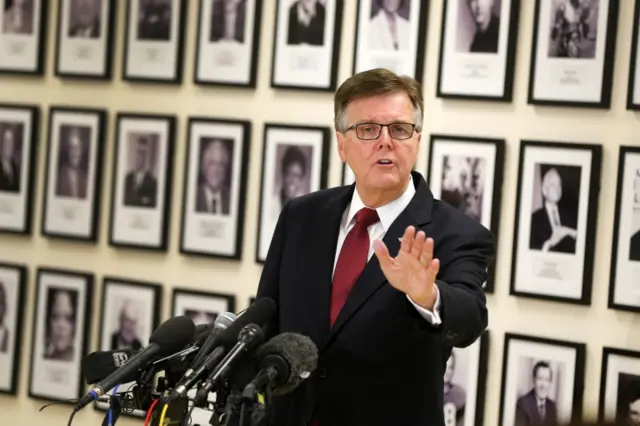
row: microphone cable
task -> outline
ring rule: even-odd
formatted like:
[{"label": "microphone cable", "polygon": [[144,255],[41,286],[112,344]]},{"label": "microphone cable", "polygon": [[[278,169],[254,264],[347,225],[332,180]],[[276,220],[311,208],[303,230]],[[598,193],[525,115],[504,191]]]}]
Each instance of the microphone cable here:
[{"label": "microphone cable", "polygon": [[157,404],[159,400],[160,399],[157,399],[153,400],[147,412],[144,424],[144,426],[149,426],[152,414],[153,414],[154,409]]},{"label": "microphone cable", "polygon": [[[109,409],[107,414],[108,420],[107,426],[113,426],[113,411],[111,407],[111,401],[109,401]],[[119,386],[119,384],[116,384],[113,390],[112,394],[112,398],[117,398],[116,393]]]},{"label": "microphone cable", "polygon": [[158,425],[164,425],[164,422],[165,416],[169,406],[169,403],[165,403],[163,407],[159,421]]}]

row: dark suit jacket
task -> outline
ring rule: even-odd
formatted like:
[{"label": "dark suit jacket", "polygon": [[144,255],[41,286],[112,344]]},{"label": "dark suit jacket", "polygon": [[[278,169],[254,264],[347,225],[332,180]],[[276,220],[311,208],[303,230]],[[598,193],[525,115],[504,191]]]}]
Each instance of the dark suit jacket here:
[{"label": "dark suit jacket", "polygon": [[630,245],[629,260],[636,261],[640,261],[640,231],[638,231],[634,234],[633,234],[630,240]]},{"label": "dark suit jacket", "polygon": [[82,24],[78,24],[74,26],[69,29],[69,35],[74,36],[79,33],[83,33],[89,28],[91,30],[89,34],[90,37],[95,38],[100,36],[101,24],[100,20],[95,18],[89,27]]},{"label": "dark suit jacket", "polygon": [[[68,171],[66,168],[62,168],[58,176],[56,187],[56,195],[64,197],[70,197],[72,193],[71,186],[69,179]],[[77,196],[81,199],[85,199],[87,195],[87,183],[88,185],[86,172],[79,170],[78,173],[78,192]]]},{"label": "dark suit jacket", "polygon": [[298,3],[296,2],[289,8],[288,33],[288,44],[300,44],[305,43],[319,46],[323,45],[324,41],[325,11],[325,7],[319,3],[316,3],[316,12],[308,27],[300,24],[298,19]]},{"label": "dark suit jacket", "polygon": [[499,45],[500,19],[494,14],[492,13],[490,23],[485,32],[476,32],[474,37],[470,46],[470,52],[479,53],[497,53]]},{"label": "dark suit jacket", "polygon": [[[115,350],[118,349],[118,336],[119,336],[118,332],[116,332],[112,334],[111,339],[111,350]],[[135,338],[131,345],[132,349],[136,350],[142,347],[140,340],[136,339]]]},{"label": "dark suit jacket", "polygon": [[518,399],[516,405],[516,417],[515,426],[553,426],[557,425],[557,414],[556,403],[548,398],[546,399],[545,416],[544,422],[540,417],[533,390]]},{"label": "dark suit jacket", "polygon": [[[225,27],[226,23],[225,18],[225,7],[222,0],[214,0],[212,18],[211,18],[210,41],[215,42],[220,41],[225,36]],[[236,18],[234,27],[234,39],[240,43],[244,42],[246,3],[243,2],[239,3],[236,9]]]},{"label": "dark suit jacket", "polygon": [[[532,215],[530,233],[530,249],[535,250],[541,250],[545,241],[546,241],[552,236],[552,226],[545,206],[535,211]],[[576,239],[567,236],[560,241],[557,245],[551,247],[549,251],[568,253],[576,253]],[[558,211],[562,225],[575,229],[578,227],[574,216],[567,209],[558,204]]]},{"label": "dark suit jacket", "polygon": [[136,186],[135,173],[130,171],[125,178],[124,205],[128,206],[147,207],[154,208],[157,204],[157,181],[153,176],[148,173],[145,173],[140,186]]},{"label": "dark suit jacket", "polygon": [[20,167],[17,162],[11,161],[12,172],[11,176],[6,173],[1,163],[0,164],[0,191],[15,192],[20,192],[20,179],[21,175],[20,171]]},{"label": "dark suit jacket", "polygon": [[[197,190],[196,199],[196,212],[203,213],[209,212],[209,207],[207,203],[207,199],[205,194],[205,190],[203,186],[199,185]],[[218,210],[218,214],[222,214],[227,215],[230,213],[230,199],[228,191],[220,190],[221,206],[217,206]]]},{"label": "dark suit jacket", "polygon": [[487,269],[494,257],[494,240],[492,234],[477,222],[445,203],[434,199],[421,174],[412,174],[417,192],[408,206],[393,223],[383,239],[393,257],[399,252],[399,239],[408,225],[415,225],[435,240],[435,255],[441,262],[437,283],[440,292],[442,324],[435,328],[425,319],[403,294],[387,283],[374,254],[357,281],[333,327],[329,327],[330,299],[333,267],[341,219],[354,191],[354,185],[328,189],[295,198],[284,206],[275,229],[258,288],[257,297],[268,297],[277,302],[278,313],[267,327],[267,338],[277,333],[294,332],[310,336],[319,348],[318,369],[293,392],[273,400],[271,426],[304,426],[315,416],[320,420],[320,426],[416,426],[443,425],[443,375],[452,347],[465,347],[476,341],[486,327],[488,319],[485,296],[481,287],[487,278]]}]

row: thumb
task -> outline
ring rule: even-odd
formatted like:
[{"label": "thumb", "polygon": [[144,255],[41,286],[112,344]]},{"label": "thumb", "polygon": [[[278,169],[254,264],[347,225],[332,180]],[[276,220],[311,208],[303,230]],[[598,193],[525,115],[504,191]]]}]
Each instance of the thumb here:
[{"label": "thumb", "polygon": [[383,269],[390,267],[393,260],[389,253],[388,249],[382,240],[375,240],[373,243],[373,248],[376,255],[379,261],[380,265]]}]

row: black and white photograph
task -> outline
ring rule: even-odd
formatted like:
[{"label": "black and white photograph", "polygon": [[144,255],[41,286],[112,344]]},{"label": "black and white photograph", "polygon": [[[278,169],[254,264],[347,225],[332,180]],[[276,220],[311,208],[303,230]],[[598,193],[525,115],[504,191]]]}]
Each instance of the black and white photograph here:
[{"label": "black and white photograph", "polygon": [[336,90],[337,80],[337,72],[341,35],[344,0],[277,0],[276,31],[274,41],[272,62],[271,87],[331,91]]},{"label": "black and white photograph", "polygon": [[24,323],[25,301],[27,290],[27,267],[24,265],[0,263],[0,394],[17,395],[21,363],[21,349],[24,330],[28,328]]},{"label": "black and white photograph", "polygon": [[329,152],[329,127],[300,126],[274,123],[266,123],[264,130],[260,207],[258,227],[258,241],[256,253],[256,260],[259,264],[264,262],[278,218],[283,207],[290,199],[315,191],[326,188]]},{"label": "black and white photograph", "polygon": [[455,0],[445,2],[443,10],[437,92],[437,96],[442,98],[483,99],[509,102],[512,100],[514,71],[519,19],[520,0]]},{"label": "black and white photograph", "polygon": [[582,418],[582,392],[584,383],[586,348],[585,344],[510,333],[506,333],[504,347],[499,426],[544,426],[560,424],[568,424]]},{"label": "black and white photograph", "polygon": [[[500,205],[502,197],[502,189],[504,162],[505,139],[497,139],[437,134],[432,134],[430,138],[429,151],[429,165],[426,179],[435,198],[442,200],[479,222],[493,233],[497,240],[500,220]],[[486,292],[494,291],[495,263],[489,268],[489,277],[484,286]]]},{"label": "black and white photograph", "polygon": [[342,168],[342,185],[350,185],[354,183],[355,183],[355,175],[353,171],[350,166],[346,163],[343,163]]},{"label": "black and white photograph", "polygon": [[618,16],[619,0],[554,0],[548,1],[536,0],[528,100],[529,104],[583,107],[609,108],[612,88],[613,61],[616,39],[616,27]]},{"label": "black and white photograph", "polygon": [[237,86],[251,88],[256,87],[258,48],[263,0],[213,0],[199,2],[199,15],[195,65],[194,70],[194,82],[202,85]]},{"label": "black and white photograph", "polygon": [[187,316],[191,318],[196,326],[206,324],[213,324],[218,314],[227,312],[234,313],[236,310],[236,300],[234,294],[227,294],[205,291],[194,290],[186,288],[174,288],[173,292],[172,307],[172,316]]},{"label": "black and white photograph", "polygon": [[[160,324],[162,301],[162,285],[158,283],[144,282],[117,277],[107,276],[103,280],[101,303],[99,351],[129,350],[136,351],[148,345],[149,338],[153,332]],[[109,407],[109,396],[105,395],[95,402],[95,408],[105,412]],[[147,413],[143,410],[124,410],[121,412],[138,417],[142,417]],[[128,391],[134,383],[121,383],[118,387],[117,393]],[[110,389],[105,392],[110,395],[114,391]]]},{"label": "black and white photograph", "polygon": [[170,0],[132,0],[127,3],[127,15],[125,32],[124,57],[122,67],[122,79],[129,81],[141,81],[171,83],[178,83],[182,81],[187,1],[183,0],[174,1]]},{"label": "black and white photograph", "polygon": [[101,194],[101,186],[104,148],[105,142],[104,137],[107,114],[106,110],[90,109],[76,109],[53,106],[49,112],[49,124],[47,145],[47,158],[42,226],[42,234],[48,236],[97,242]]},{"label": "black and white photograph", "polygon": [[99,79],[110,79],[112,72],[113,44],[114,34],[114,17],[116,13],[116,3],[104,0],[62,0],[59,5],[58,14],[58,26],[56,60],[56,75],[63,77],[77,77]]},{"label": "black and white photograph", "polygon": [[640,45],[640,1],[636,0],[634,8],[633,22],[632,39],[630,49],[629,75],[628,80],[626,101],[628,110],[640,110],[640,54],[638,54],[638,49]]},{"label": "black and white photograph", "polygon": [[598,416],[600,422],[609,422],[622,425],[635,426],[640,425],[640,352],[604,346],[603,353]]},{"label": "black and white photograph", "polygon": [[511,295],[587,305],[591,303],[591,298],[598,199],[601,175],[602,145],[581,143],[523,140],[520,145],[517,195],[510,291]]},{"label": "black and white photograph", "polygon": [[444,391],[443,395],[444,405],[444,426],[482,426],[484,421],[485,390],[487,375],[489,332],[485,331],[474,343],[465,348],[453,348],[452,352],[447,361],[444,376]]},{"label": "black and white photograph", "polygon": [[207,117],[190,117],[188,124],[187,154],[184,169],[184,183],[182,209],[182,223],[180,249],[181,253],[234,259],[241,259],[242,248],[244,217],[251,131],[251,123],[247,121],[219,119]]},{"label": "black and white photograph", "polygon": [[130,113],[118,113],[116,120],[116,139],[112,178],[110,233],[109,241],[112,246],[156,250],[166,250],[168,246],[168,239],[173,172],[175,127],[176,117],[163,115]]},{"label": "black and white photograph", "polygon": [[13,74],[43,75],[45,66],[46,38],[48,24],[48,7],[50,2],[42,0],[0,0],[0,73]]},{"label": "black and white photograph", "polygon": [[608,308],[636,312],[640,312],[640,287],[638,279],[640,272],[640,149],[636,146],[621,146],[619,151],[613,236],[611,255],[611,261]]},{"label": "black and white photograph", "polygon": [[37,166],[36,165],[40,127],[40,108],[34,105],[14,104],[0,104],[0,232],[18,234],[30,234],[32,229],[32,209]]},{"label": "black and white photograph", "polygon": [[353,74],[373,68],[385,68],[401,75],[408,75],[421,82],[424,69],[428,14],[430,1],[406,0],[358,0],[355,55],[353,61]]},{"label": "black and white photograph", "polygon": [[38,268],[36,282],[37,287],[35,305],[34,329],[32,339],[29,396],[46,400],[66,402],[71,399],[78,398],[84,393],[83,378],[81,374],[81,360],[87,353],[89,341],[94,278],[90,273],[44,268]]}]

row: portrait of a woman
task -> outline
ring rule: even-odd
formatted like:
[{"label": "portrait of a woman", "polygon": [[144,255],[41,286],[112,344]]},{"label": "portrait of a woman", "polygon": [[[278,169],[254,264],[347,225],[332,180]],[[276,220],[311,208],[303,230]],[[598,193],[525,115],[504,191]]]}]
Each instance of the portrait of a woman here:
[{"label": "portrait of a woman", "polygon": [[51,287],[48,291],[46,319],[46,327],[44,347],[44,358],[47,359],[61,361],[73,361],[75,349],[75,342],[78,296],[78,292],[73,290]]}]

